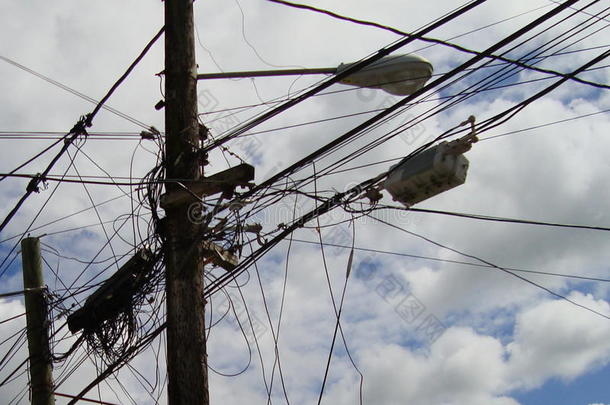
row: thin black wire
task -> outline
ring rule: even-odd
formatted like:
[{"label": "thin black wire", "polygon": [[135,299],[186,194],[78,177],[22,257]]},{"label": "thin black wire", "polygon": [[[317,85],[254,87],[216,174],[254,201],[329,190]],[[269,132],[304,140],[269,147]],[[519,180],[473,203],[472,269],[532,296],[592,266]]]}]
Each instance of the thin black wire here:
[{"label": "thin black wire", "polygon": [[[411,34],[386,25],[384,25],[373,22],[356,19],[338,14],[324,9],[314,7],[307,5],[289,2],[284,0],[268,0],[268,1],[292,7],[303,9],[320,13],[339,19],[362,25],[370,26],[388,31],[404,37],[410,37]],[[491,59],[497,60],[518,66],[526,69],[561,77],[568,77],[565,73],[559,72],[554,70],[542,68],[505,57],[491,54],[485,56]],[[462,52],[477,55],[479,52],[447,41],[421,36],[417,38],[422,41],[449,47]],[[593,82],[576,77],[569,77],[569,79],[598,88],[610,89],[610,85]]]},{"label": "thin black wire", "polygon": [[[252,349],[249,342],[245,331],[242,325],[234,305],[232,298],[231,299],[229,295],[229,304],[239,328],[245,343],[248,349],[248,353],[249,357],[247,364],[240,370],[234,373],[227,373],[219,371],[214,368],[210,365],[208,360],[207,366],[210,370],[219,375],[225,377],[235,377],[241,375],[247,371],[251,364],[252,360]],[[237,287],[240,293],[249,322],[254,335],[255,335],[253,325],[247,306],[244,296],[241,293],[241,287],[238,285]],[[255,338],[257,346],[258,344],[257,338]]]},{"label": "thin black wire", "polygon": [[[271,396],[275,372],[276,364],[277,364],[284,395],[287,403],[289,403],[289,401],[284,379],[279,350],[279,341],[281,329],[281,323],[285,305],[288,277],[289,263],[292,244],[289,240],[289,245],[287,250],[284,269],[284,276],[282,286],[282,292],[278,317],[276,328],[277,332],[275,332],[273,326],[264,294],[257,263],[254,263],[259,283],[268,320],[274,340],[274,350],[275,354],[271,377],[270,388],[268,394],[268,399],[267,403],[271,405]],[[297,198],[295,200],[292,211],[293,220],[296,216],[297,202]],[[291,234],[290,239],[291,241],[292,235]],[[250,247],[252,249],[251,244]]]},{"label": "thin black wire", "polygon": [[[390,251],[370,248],[358,247],[353,247],[353,250],[371,253],[398,256],[439,262],[477,267],[491,268],[493,267],[484,264],[439,258],[435,257],[412,254],[400,252]],[[557,273],[523,269],[511,267],[504,267],[508,270],[515,272],[519,272],[557,277],[576,279],[578,280],[594,282],[610,282],[610,279],[606,278],[591,277],[572,274]],[[351,249],[351,246],[325,242],[325,246],[335,247],[343,249]],[[294,242],[302,243],[319,246],[319,242],[293,238]]]},{"label": "thin black wire", "polygon": [[[86,185],[87,184],[82,183],[85,192],[90,202],[94,208],[95,213],[99,223],[105,236],[113,257],[116,257],[116,252],[115,254],[114,248],[110,240],[109,236],[103,223],[103,221],[90,192]],[[73,167],[78,177],[80,177],[80,173],[75,163]],[[118,263],[116,263],[117,271],[119,268]],[[81,148],[77,149],[82,152]],[[68,155],[70,154],[68,150]]]},{"label": "thin black wire", "polygon": [[[266,298],[262,284],[262,281],[260,276],[260,272],[257,265],[255,265],[255,269],[257,277],[258,282],[260,289],[264,307],[267,318],[271,331],[274,342],[274,367],[275,365],[275,361],[279,361],[279,350],[278,345],[279,327],[277,335],[274,329]],[[262,363],[262,357],[261,360],[261,371],[267,394],[267,404],[272,404],[272,385],[269,384],[267,382],[264,365]],[[280,320],[283,307],[283,301],[280,305]],[[285,289],[285,282],[284,285],[282,295],[284,297]],[[279,373],[282,373],[281,364],[280,365]],[[251,251],[253,251],[251,244],[249,244]],[[273,383],[273,376],[272,374],[271,384]]]},{"label": "thin black wire", "polygon": [[[203,152],[207,152],[248,131],[265,121],[283,112],[334,84],[335,83],[355,72],[410,43],[417,38],[426,34],[434,29],[444,25],[450,21],[466,13],[472,9],[487,1],[488,0],[476,0],[445,17],[428,27],[421,30],[409,38],[397,41],[393,44],[385,48],[383,48],[373,55],[354,64],[347,69],[325,80],[318,85],[300,95],[265,113],[255,119],[240,126],[239,128],[224,136],[219,138],[214,142],[203,148]],[[570,2],[574,2],[578,0],[567,0]]]},{"label": "thin black wire", "polygon": [[[349,351],[341,328],[340,319],[343,308],[344,300],[352,264],[353,258],[353,251],[352,249],[348,259],[348,263],[346,271],[346,275],[342,291],[338,309],[338,311],[334,301],[328,268],[324,253],[324,243],[322,239],[321,232],[318,232],[320,250],[322,254],[323,262],[328,286],[336,317],[336,321],[330,348],[320,391],[317,404],[320,405],[323,395],[329,372],[338,330],[341,329],[341,333],[345,347],[349,354]],[[350,359],[352,363],[361,376],[360,391],[360,401],[362,404],[362,392],[363,376],[359,369],[355,365],[355,364],[350,354]],[[319,224],[319,216],[317,219]]]},{"label": "thin black wire", "polygon": [[519,219],[468,213],[454,212],[441,210],[425,209],[413,207],[409,208],[390,206],[378,206],[376,210],[386,209],[390,210],[419,212],[420,213],[444,215],[486,221],[521,224],[529,225],[578,229],[602,231],[606,232],[610,231],[609,227],[583,225],[567,224]]},{"label": "thin black wire", "polygon": [[[287,175],[293,174],[297,170],[303,167],[315,159],[329,153],[367,128],[375,124],[421,95],[436,87],[484,58],[484,56],[491,53],[516,39],[565,9],[569,5],[573,4],[578,0],[569,0],[561,6],[555,8],[549,12],[505,38],[481,53],[455,68],[444,76],[437,79],[410,95],[404,98],[385,110],[330,142],[276,174],[245,194],[247,197],[262,188],[269,186]],[[593,63],[585,65],[582,69],[586,69],[597,62],[597,58],[592,61]],[[568,79],[561,78],[553,89]],[[539,97],[547,93],[540,93]],[[573,75],[580,73],[577,70]],[[530,98],[530,103],[534,99]]]},{"label": "thin black wire", "polygon": [[23,347],[27,342],[26,335],[28,334],[25,327],[19,330],[8,338],[3,341],[2,345],[9,342],[14,339],[14,341],[10,348],[7,350],[0,361],[0,372],[3,371],[10,361],[20,352]]},{"label": "thin black wire", "polygon": [[[331,282],[324,248],[324,244],[321,231],[320,216],[316,216],[317,226],[317,232],[319,241],[319,245],[327,283],[331,300],[336,318],[336,323],[332,341],[326,366],[323,380],[318,400],[318,405],[321,403],[322,398],[329,370],[338,329],[340,330],[344,346],[354,367],[361,376],[360,385],[360,403],[362,403],[362,395],[363,381],[364,377],[356,365],[350,353],[340,322],[340,318],[342,310],[350,272],[353,258],[353,249],[348,260],[348,267],[346,271],[346,276],[342,292],[338,311],[336,305]],[[314,194],[318,195],[317,185],[317,181],[314,181]],[[313,161],[312,163],[314,174],[314,179],[317,178],[315,164]],[[355,243],[355,236],[351,242]],[[352,226],[354,226],[352,217]]]},{"label": "thin black wire", "polygon": [[64,143],[61,149],[50,162],[40,176],[32,179],[26,188],[26,192],[9,212],[3,221],[0,225],[0,232],[4,229],[30,195],[34,192],[38,192],[38,187],[41,182],[72,144],[82,135],[87,135],[86,128],[91,127],[94,118],[107,100],[111,97],[114,92],[122,83],[141,60],[156,41],[164,32],[164,26],[145,47],[132,64],[128,68],[124,74],[118,79],[106,94],[94,108],[92,112],[81,118],[67,134],[63,137]]},{"label": "thin black wire", "polygon": [[19,314],[6,319],[0,321],[0,325],[17,319],[26,315],[25,311],[24,313]]},{"label": "thin black wire", "polygon": [[[10,266],[15,259],[16,254],[6,267],[5,264],[10,256],[17,248],[22,238],[28,233],[35,222],[42,213],[43,211],[57,191],[61,182],[58,182],[49,195],[41,207],[38,212],[30,222],[27,227],[25,231],[20,236],[18,241],[12,246],[9,252],[5,257],[0,264],[0,268],[4,268],[0,272],[0,279],[7,272]],[[64,175],[68,173],[74,161],[70,161],[69,165],[64,172]]]},{"label": "thin black wire", "polygon": [[[40,157],[62,141],[63,137],[54,142],[41,151],[18,166],[14,169],[9,172],[9,175],[15,173],[22,168],[26,166]],[[1,181],[7,178],[9,176],[3,175],[1,176],[0,177],[0,181]]]},{"label": "thin black wire", "polygon": [[408,230],[397,225],[378,218],[373,215],[368,215],[369,218],[391,227],[400,231],[424,240],[432,244],[460,255],[480,262],[488,266],[506,273],[538,288],[561,300],[563,300],[575,306],[583,309],[604,318],[610,320],[610,315],[604,314],[587,306],[580,304],[573,300],[544,286],[505,268],[473,255],[465,253],[461,251],[435,241],[424,236]]},{"label": "thin black wire", "polygon": [[[4,56],[0,55],[0,59],[16,67],[41,79],[74,95],[91,103],[95,104],[99,103],[99,101],[67,86],[38,72],[35,71]],[[145,129],[151,128],[150,126],[111,107],[104,105],[102,108],[141,127]]]},{"label": "thin black wire", "polygon": [[484,141],[498,138],[510,135],[512,135],[528,131],[545,127],[557,124],[571,121],[596,115],[610,112],[610,108],[605,110],[598,111],[574,117],[573,117],[538,125],[516,130],[511,131],[495,135],[484,137],[479,138],[479,141]]},{"label": "thin black wire", "polygon": [[[353,159],[360,154],[370,150],[397,135],[403,130],[407,129],[425,119],[420,116],[413,119],[387,135],[383,138],[378,138],[376,142],[368,145],[362,148],[357,152],[355,152],[339,161],[337,161],[323,170],[329,170],[330,167],[342,165]],[[533,97],[520,104],[525,105],[547,93],[543,92],[538,93]],[[553,85],[548,87],[545,91],[548,92],[564,82],[563,79]],[[571,74],[575,74],[580,71],[586,70],[587,65],[584,66]],[[501,116],[496,116],[489,120],[498,119]],[[596,64],[594,59],[592,64]],[[603,61],[603,53],[601,58]],[[413,123],[417,118],[417,122]],[[595,59],[599,59],[599,57]]]},{"label": "thin black wire", "polygon": [[[578,13],[581,13],[590,16],[594,16],[594,15],[588,12],[582,10],[578,10]],[[560,2],[556,0],[547,0],[550,2],[556,4],[560,4]],[[603,20],[608,22],[608,20],[604,18],[600,18]],[[576,10],[578,9],[571,7],[570,7],[571,9]]]},{"label": "thin black wire", "polygon": [[[93,207],[88,207],[72,213],[64,216],[57,219],[36,227],[28,229],[32,232],[37,231],[43,228],[73,217],[89,210],[93,209]],[[97,207],[101,206],[119,199],[124,197],[124,195],[118,195],[120,196],[113,197],[98,204],[97,203]],[[13,239],[21,236],[23,234],[17,234],[6,238],[0,241],[0,244],[4,243]]]}]

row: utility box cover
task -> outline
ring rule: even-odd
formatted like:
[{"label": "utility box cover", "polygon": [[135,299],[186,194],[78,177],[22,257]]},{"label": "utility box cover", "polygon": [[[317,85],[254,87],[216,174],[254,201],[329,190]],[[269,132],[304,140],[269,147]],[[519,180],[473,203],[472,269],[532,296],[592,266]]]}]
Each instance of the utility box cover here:
[{"label": "utility box cover", "polygon": [[102,323],[115,317],[128,308],[134,295],[139,291],[146,280],[146,276],[153,268],[155,264],[154,255],[147,247],[139,250],[95,291],[86,300],[83,306],[69,315],[67,319],[68,328],[73,334],[82,329],[91,330],[101,327]]},{"label": "utility box cover", "polygon": [[463,154],[450,154],[447,142],[443,142],[438,145],[426,150],[410,159],[406,159],[391,167],[389,176],[384,183],[384,187],[391,195],[394,201],[398,201],[408,207],[465,183],[469,162]]}]

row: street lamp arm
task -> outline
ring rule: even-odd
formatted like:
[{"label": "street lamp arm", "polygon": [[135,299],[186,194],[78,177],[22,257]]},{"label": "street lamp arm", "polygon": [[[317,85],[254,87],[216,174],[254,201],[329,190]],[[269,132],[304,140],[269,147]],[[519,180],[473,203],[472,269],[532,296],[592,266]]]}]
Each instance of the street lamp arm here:
[{"label": "street lamp arm", "polygon": [[261,77],[272,76],[306,75],[327,74],[334,74],[338,71],[336,67],[328,68],[309,68],[295,69],[273,70],[251,71],[229,72],[197,74],[197,80],[213,79],[236,78]]},{"label": "street lamp arm", "polygon": [[[406,55],[387,55],[356,71],[338,80],[339,83],[365,88],[381,89],[391,94],[404,96],[411,94],[423,86],[433,73],[433,66],[429,61],[422,57],[412,54]],[[310,68],[275,70],[208,73],[196,75],[198,80],[209,79],[240,78],[270,76],[304,75],[325,74],[331,75],[340,74],[354,67],[361,62],[342,64],[335,68]]]}]

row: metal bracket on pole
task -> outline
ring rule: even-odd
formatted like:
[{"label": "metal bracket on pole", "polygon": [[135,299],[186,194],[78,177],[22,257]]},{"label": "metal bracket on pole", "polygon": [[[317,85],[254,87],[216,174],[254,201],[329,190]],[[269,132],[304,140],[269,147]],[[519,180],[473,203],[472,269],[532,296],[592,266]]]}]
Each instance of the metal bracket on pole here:
[{"label": "metal bracket on pole", "polygon": [[337,68],[312,68],[275,70],[255,71],[229,72],[197,74],[197,80],[213,79],[236,78],[265,77],[277,76],[300,75],[333,74],[337,73]]},{"label": "metal bracket on pole", "polygon": [[237,186],[250,186],[254,177],[255,167],[244,163],[208,177],[186,184],[187,190],[181,190],[161,195],[160,200],[160,206],[165,209],[172,208],[186,204],[200,201],[203,197],[223,192],[232,192]]},{"label": "metal bracket on pole", "polygon": [[231,271],[236,268],[239,263],[236,255],[229,251],[224,249],[216,243],[209,241],[203,241],[202,245],[203,249],[203,253],[206,258],[206,261],[210,262],[226,270],[227,271]]}]

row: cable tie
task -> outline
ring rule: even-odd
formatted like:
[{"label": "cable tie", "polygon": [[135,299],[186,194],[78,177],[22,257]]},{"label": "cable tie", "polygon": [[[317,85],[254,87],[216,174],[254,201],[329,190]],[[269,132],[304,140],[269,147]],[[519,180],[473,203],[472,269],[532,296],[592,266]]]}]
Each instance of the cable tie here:
[{"label": "cable tie", "polygon": [[[86,138],[88,135],[86,128],[92,125],[90,120],[92,119],[91,115],[87,114],[86,116],[82,116],[79,120],[73,127],[68,134],[77,135],[85,135]],[[65,145],[71,143],[74,139],[74,137],[67,137],[64,141]]]},{"label": "cable tie", "polygon": [[259,234],[262,230],[263,228],[261,224],[259,223],[256,223],[252,224],[246,224],[246,226],[244,228],[244,232]]},{"label": "cable tie", "polygon": [[152,131],[148,130],[144,130],[140,132],[141,139],[144,140],[153,140],[157,137],[156,136]]},{"label": "cable tie", "polygon": [[39,186],[40,182],[45,182],[45,179],[40,172],[37,175],[32,178],[26,187],[26,191],[30,193],[33,192],[39,193],[40,192],[40,188]]},{"label": "cable tie", "polygon": [[84,125],[82,129],[82,131],[86,133],[85,127],[87,127],[87,128],[92,126],[93,115],[90,113],[84,117]]}]

